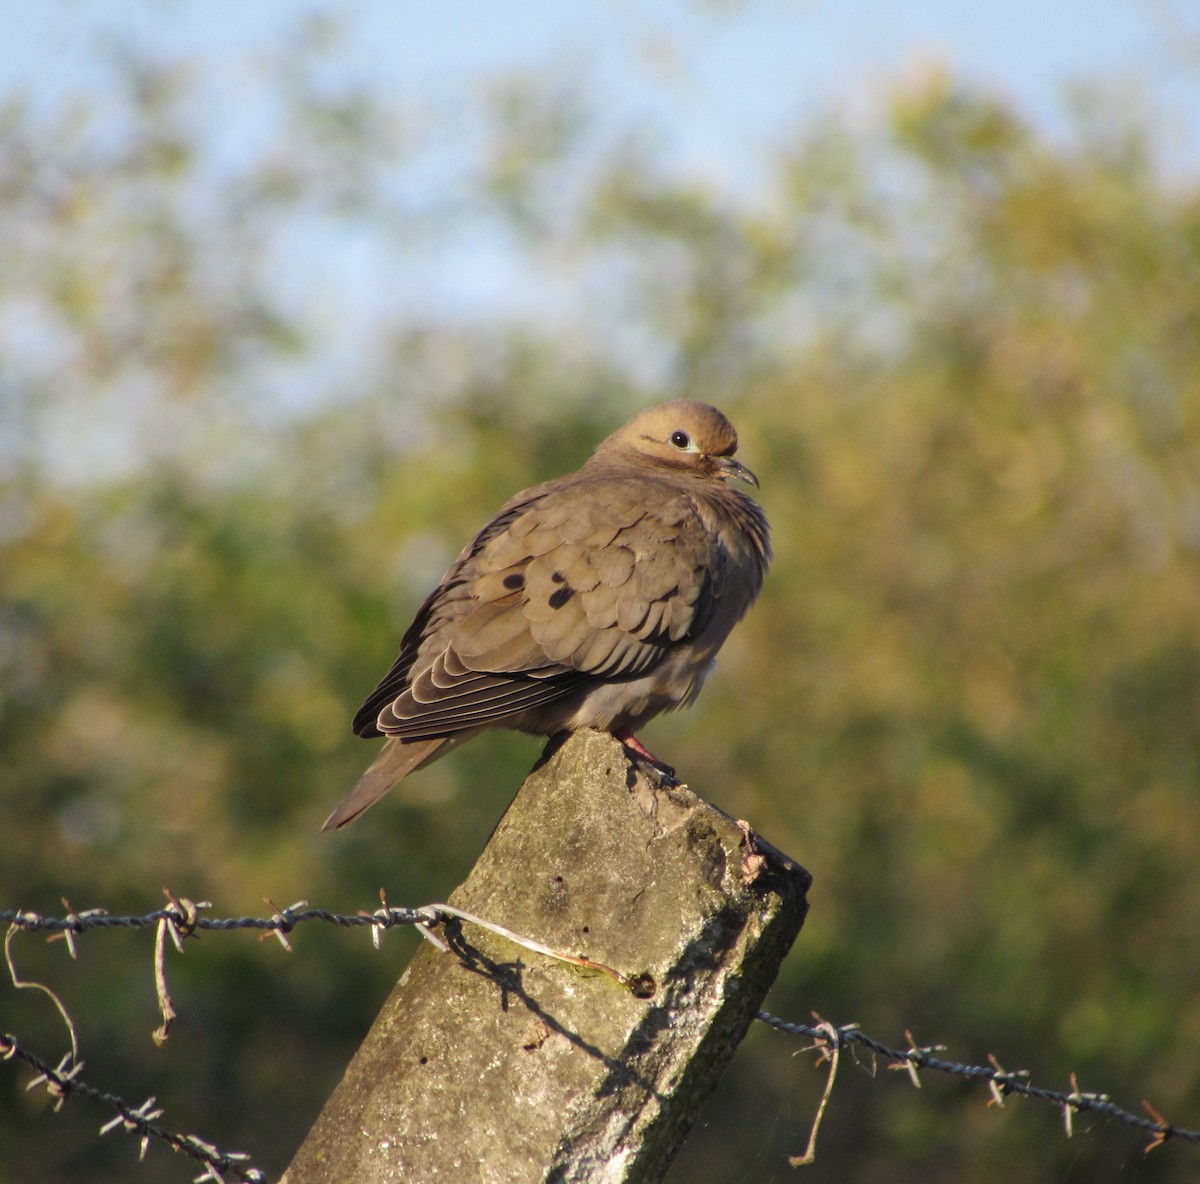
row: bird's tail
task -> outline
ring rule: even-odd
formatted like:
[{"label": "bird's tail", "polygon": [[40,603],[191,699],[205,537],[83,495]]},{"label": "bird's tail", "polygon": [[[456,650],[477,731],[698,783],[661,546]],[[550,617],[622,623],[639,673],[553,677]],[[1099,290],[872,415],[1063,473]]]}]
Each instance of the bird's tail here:
[{"label": "bird's tail", "polygon": [[380,752],[355,785],[323,824],[322,831],[327,831],[344,826],[362,814],[405,776],[442,755],[464,738],[461,733],[447,737],[438,737],[422,740],[403,741],[395,737],[388,738]]}]

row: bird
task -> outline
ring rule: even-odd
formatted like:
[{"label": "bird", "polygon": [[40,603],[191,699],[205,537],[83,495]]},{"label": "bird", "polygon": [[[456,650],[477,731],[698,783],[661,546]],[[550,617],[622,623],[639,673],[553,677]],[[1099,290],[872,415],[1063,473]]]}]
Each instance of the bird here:
[{"label": "bird", "polygon": [[401,780],[487,729],[503,728],[547,737],[591,727],[609,732],[637,757],[672,773],[634,734],[656,715],[694,702],[724,641],[758,596],[772,555],[767,520],[759,502],[727,483],[734,479],[759,488],[757,476],[734,456],[739,441],[734,426],[717,408],[693,399],[678,399],[643,410],[599,444],[581,469],[515,494],[474,536],[418,610],[401,641],[397,659],[354,716],[353,733],[362,738],[384,738],[383,749],[321,828],[326,831],[345,826]]}]

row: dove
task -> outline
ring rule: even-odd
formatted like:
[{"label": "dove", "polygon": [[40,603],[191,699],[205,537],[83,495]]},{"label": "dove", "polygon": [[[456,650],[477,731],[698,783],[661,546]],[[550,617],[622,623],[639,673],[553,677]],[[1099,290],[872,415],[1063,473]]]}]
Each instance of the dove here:
[{"label": "dove", "polygon": [[352,731],[361,738],[386,738],[377,758],[325,822],[323,830],[345,826],[403,778],[489,728],[504,728],[546,737],[590,727],[608,731],[639,757],[665,769],[634,733],[659,714],[694,702],[725,639],[759,594],[771,556],[768,522],[757,501],[727,484],[732,478],[759,487],[755,474],[734,457],[738,433],[721,411],[698,400],[680,399],[644,410],[602,442],[578,471],[527,489],[511,498],[472,539],[416,613],[393,665],[356,714]]}]

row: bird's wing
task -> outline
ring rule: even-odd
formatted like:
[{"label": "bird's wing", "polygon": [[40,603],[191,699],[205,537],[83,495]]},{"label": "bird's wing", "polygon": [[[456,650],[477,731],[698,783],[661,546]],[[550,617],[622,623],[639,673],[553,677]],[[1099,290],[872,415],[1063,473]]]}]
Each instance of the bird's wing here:
[{"label": "bird's wing", "polygon": [[354,728],[360,735],[389,734],[411,740],[499,724],[530,709],[564,698],[592,680],[620,680],[648,672],[679,646],[695,644],[721,592],[725,566],[720,546],[704,525],[689,495],[676,484],[633,476],[566,478],[520,496],[483,529],[422,607],[403,640],[399,659],[357,715]]}]

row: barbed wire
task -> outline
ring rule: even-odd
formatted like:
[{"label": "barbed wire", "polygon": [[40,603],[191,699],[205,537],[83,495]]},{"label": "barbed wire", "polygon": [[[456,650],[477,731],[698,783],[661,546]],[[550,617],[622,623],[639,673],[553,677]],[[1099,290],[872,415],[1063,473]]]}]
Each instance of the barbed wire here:
[{"label": "barbed wire", "polygon": [[39,1074],[25,1088],[32,1089],[44,1084],[55,1101],[57,1110],[68,1097],[75,1095],[91,1099],[113,1109],[118,1116],[99,1128],[102,1135],[119,1126],[141,1136],[140,1156],[144,1157],[149,1141],[155,1140],[204,1164],[205,1172],[196,1179],[197,1183],[208,1180],[223,1184],[232,1179],[245,1184],[266,1184],[267,1175],[249,1162],[249,1155],[238,1152],[222,1152],[214,1145],[194,1135],[175,1132],[156,1124],[154,1120],[163,1115],[152,1096],[136,1108],[116,1094],[98,1089],[79,1078],[85,1062],[73,1061],[69,1053],[55,1066],[22,1047],[13,1035],[0,1032],[0,1060],[20,1060]]},{"label": "barbed wire", "polygon": [[12,939],[18,932],[49,932],[49,940],[63,940],[72,959],[76,957],[75,937],[90,931],[156,928],[154,980],[163,1022],[152,1035],[158,1045],[165,1042],[176,1014],[167,988],[165,968],[165,938],[169,935],[177,949],[197,931],[258,930],[261,937],[275,936],[289,952],[288,933],[303,922],[320,921],[348,928],[370,927],[377,948],[382,931],[399,926],[416,926],[423,935],[445,950],[446,945],[430,931],[446,915],[437,908],[391,908],[381,890],[381,909],[345,914],[308,906],[303,901],[281,910],[268,900],[272,916],[217,918],[202,914],[211,902],[178,898],[166,888],[168,906],[143,915],[114,915],[101,908],[75,911],[64,898],[65,917],[46,916],[30,910],[0,910],[0,923],[9,926],[3,947],[10,977],[15,988],[32,987],[48,995],[64,1020],[70,1036],[71,1050],[55,1065],[22,1047],[16,1036],[0,1031],[0,1060],[20,1060],[38,1073],[26,1089],[45,1085],[59,1108],[69,1096],[86,1097],[110,1108],[117,1116],[100,1128],[101,1135],[119,1127],[141,1137],[140,1157],[144,1157],[150,1140],[157,1141],[204,1164],[205,1171],[196,1181],[266,1184],[267,1176],[241,1152],[225,1152],[199,1136],[172,1131],[154,1122],[163,1115],[153,1097],[136,1107],[115,1093],[99,1089],[80,1078],[85,1063],[78,1058],[78,1045],[73,1020],[55,992],[44,984],[25,981],[18,975],[11,948]]},{"label": "barbed wire", "polygon": [[1052,1103],[1062,1109],[1067,1135],[1072,1135],[1072,1114],[1093,1113],[1152,1134],[1153,1138],[1143,1150],[1148,1152],[1173,1139],[1200,1144],[1200,1131],[1172,1125],[1148,1102],[1142,1101],[1148,1116],[1137,1115],[1114,1104],[1106,1093],[1080,1090],[1075,1074],[1070,1075],[1072,1088],[1070,1092],[1033,1085],[1026,1070],[1006,1071],[993,1056],[990,1065],[958,1063],[942,1059],[933,1054],[946,1050],[944,1045],[917,1046],[910,1031],[905,1033],[910,1045],[906,1050],[890,1047],[863,1032],[854,1023],[837,1027],[819,1019],[816,1025],[788,1021],[761,1009],[755,1018],[774,1029],[811,1038],[817,1048],[831,1054],[853,1044],[864,1047],[888,1063],[890,1068],[907,1069],[914,1084],[920,1088],[919,1071],[929,1069],[970,1080],[987,1082],[994,1102],[1002,1106],[1006,1096],[1018,1095]]},{"label": "barbed wire", "polygon": [[[153,969],[164,1023],[154,1034],[157,1043],[165,1042],[174,1012],[166,987],[164,957],[166,935],[179,947],[198,931],[257,930],[262,938],[273,936],[290,952],[289,934],[300,924],[316,921],[348,928],[369,928],[377,948],[383,930],[414,925],[423,936],[444,951],[449,947],[432,931],[451,918],[479,924],[535,952],[605,973],[636,995],[653,994],[646,975],[629,975],[586,958],[560,951],[452,906],[438,903],[416,907],[390,907],[382,890],[380,909],[344,914],[298,902],[282,910],[267,899],[272,915],[217,918],[203,914],[212,904],[177,897],[165,888],[168,906],[142,915],[112,915],[102,908],[76,912],[65,899],[66,916],[54,917],[27,910],[0,910],[0,923],[9,926],[4,951],[14,987],[34,986],[46,993],[55,1003],[71,1031],[72,1049],[56,1066],[22,1048],[13,1034],[0,1033],[0,1059],[22,1061],[39,1074],[27,1088],[45,1085],[60,1106],[67,1097],[78,1094],[108,1106],[118,1116],[101,1128],[103,1134],[119,1126],[141,1136],[141,1154],[153,1139],[204,1163],[206,1171],[197,1181],[237,1180],[243,1184],[265,1184],[267,1176],[242,1153],[226,1153],[197,1136],[173,1132],[153,1122],[162,1115],[152,1097],[136,1108],[118,1096],[81,1081],[74,1029],[67,1011],[49,987],[20,980],[10,951],[11,940],[17,932],[49,932],[51,941],[63,940],[74,958],[76,937],[91,930],[158,928]],[[910,1032],[906,1049],[892,1047],[862,1032],[857,1024],[833,1025],[817,1016],[815,1025],[789,1021],[764,1010],[754,1018],[774,1029],[808,1038],[832,1067],[805,1157],[793,1159],[793,1163],[811,1162],[817,1132],[836,1074],[839,1052],[851,1045],[863,1047],[895,1069],[905,1069],[919,1089],[921,1070],[931,1070],[987,1084],[994,1104],[1003,1105],[1006,1096],[1017,1095],[1049,1103],[1060,1108],[1069,1137],[1075,1113],[1092,1113],[1152,1135],[1146,1153],[1172,1139],[1200,1145],[1200,1131],[1170,1124],[1149,1102],[1143,1101],[1146,1117],[1114,1104],[1107,1093],[1081,1090],[1073,1073],[1070,1092],[1033,1085],[1026,1070],[1006,1071],[993,1055],[988,1066],[950,1061],[937,1056],[944,1045],[917,1045]]]},{"label": "barbed wire", "polygon": [[103,908],[76,912],[64,901],[69,911],[65,917],[50,917],[28,910],[0,910],[0,922],[27,931],[49,931],[69,937],[97,929],[128,928],[147,928],[167,922],[186,937],[196,930],[221,931],[251,929],[287,935],[300,923],[318,920],[344,927],[371,927],[379,931],[399,926],[437,924],[439,919],[430,906],[414,908],[390,907],[384,899],[383,907],[370,913],[341,914],[321,908],[308,908],[305,900],[276,911],[269,917],[253,917],[215,918],[202,915],[202,910],[212,907],[210,902],[195,902],[187,898],[175,898],[168,890],[169,906],[143,915],[113,915]]}]

